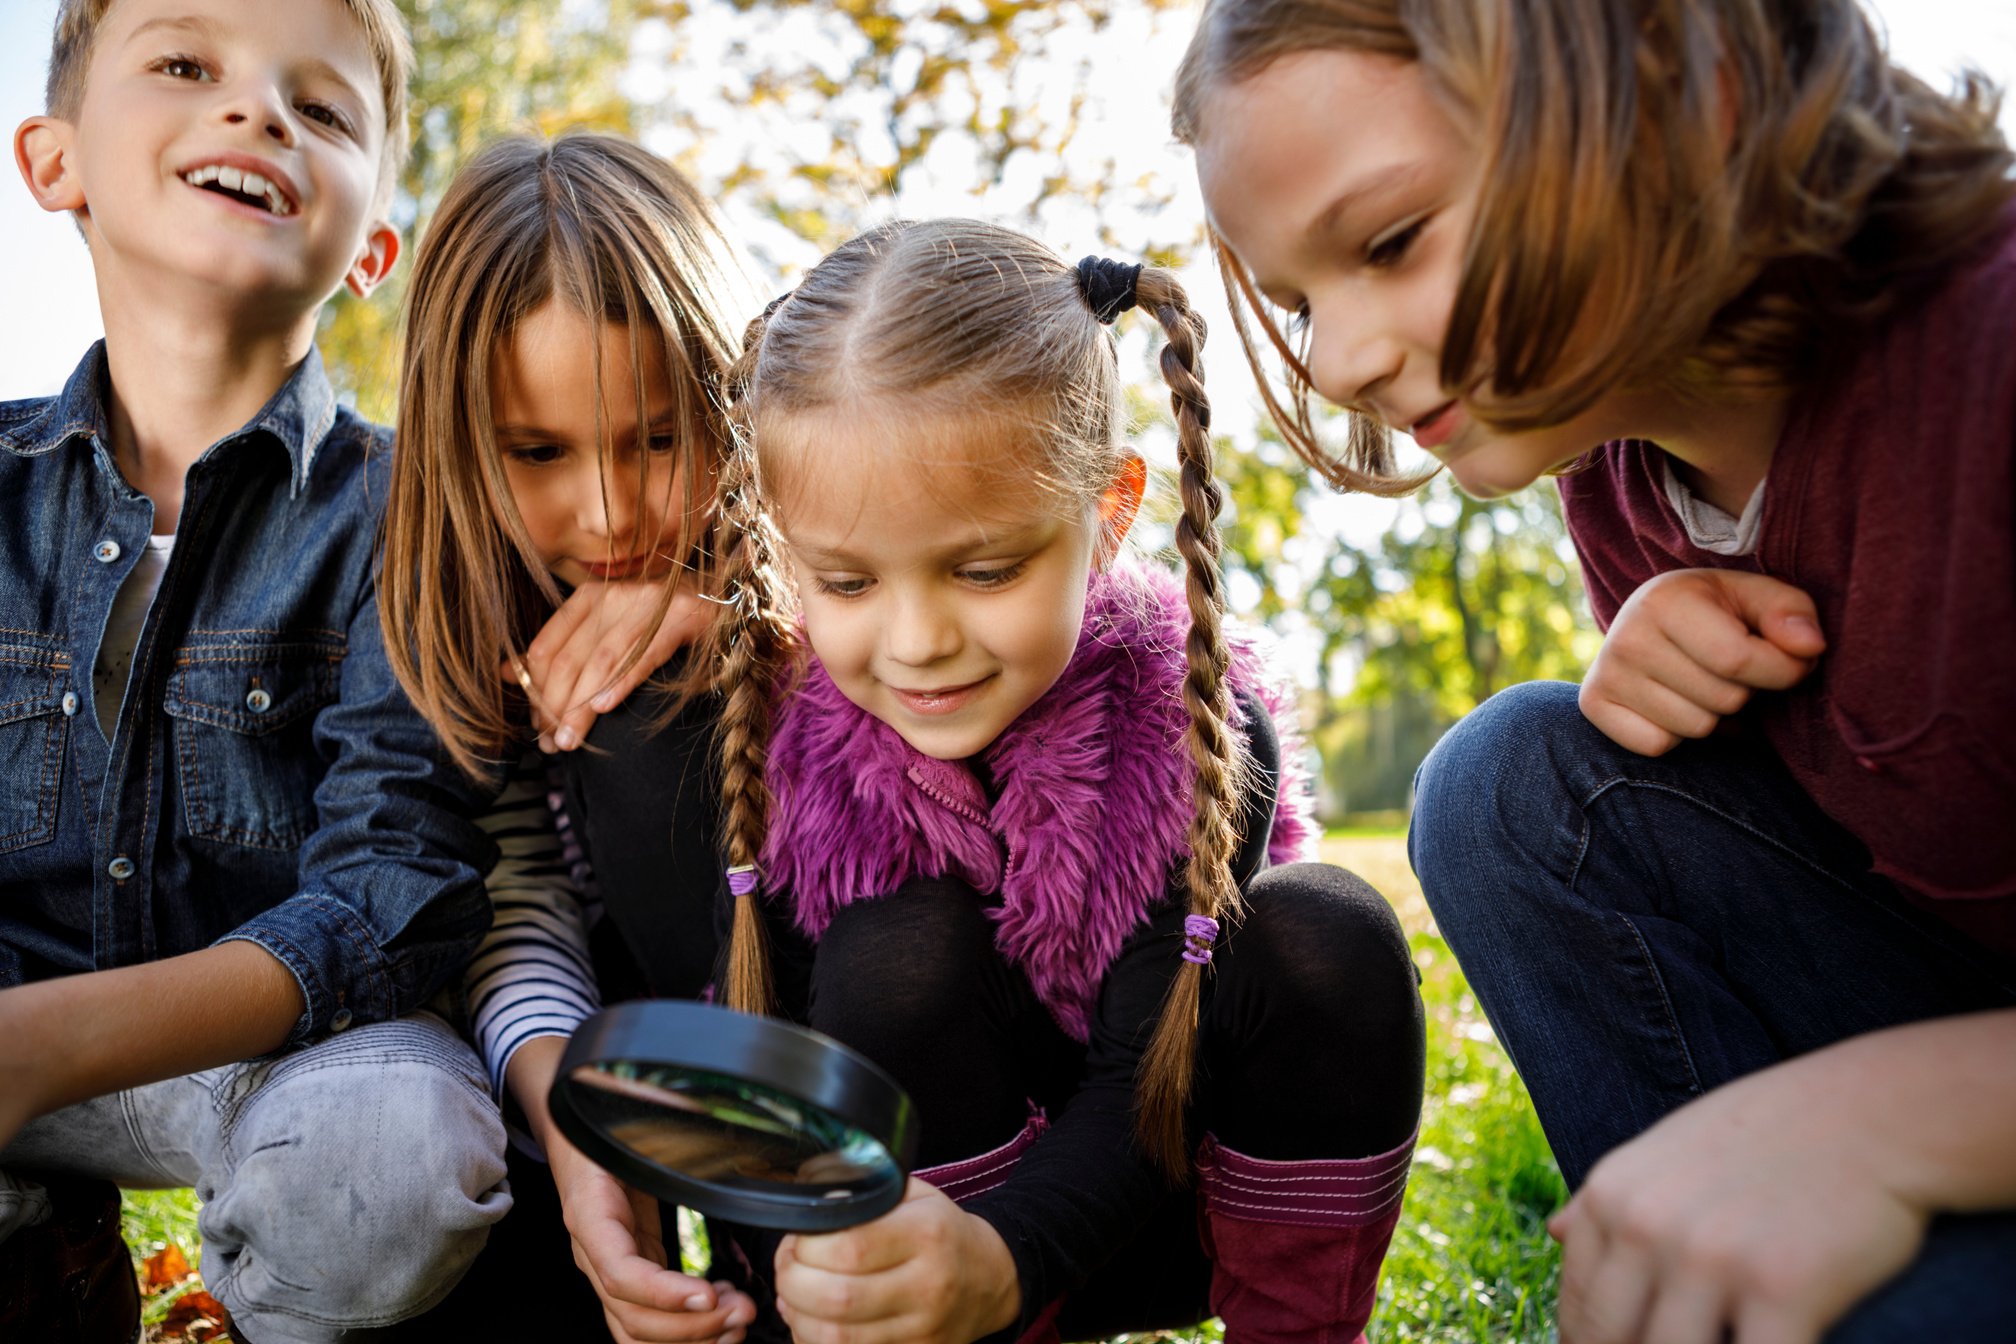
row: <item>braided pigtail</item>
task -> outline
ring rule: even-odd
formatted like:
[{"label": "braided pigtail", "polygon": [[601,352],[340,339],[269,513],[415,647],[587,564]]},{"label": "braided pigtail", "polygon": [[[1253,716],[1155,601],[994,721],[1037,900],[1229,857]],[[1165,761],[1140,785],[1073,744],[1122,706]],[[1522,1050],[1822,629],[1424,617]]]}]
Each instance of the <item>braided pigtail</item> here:
[{"label": "braided pigtail", "polygon": [[1154,313],[1167,339],[1159,357],[1177,427],[1182,511],[1175,530],[1176,546],[1184,562],[1190,619],[1183,693],[1190,724],[1184,737],[1194,770],[1194,813],[1187,838],[1191,856],[1184,872],[1190,900],[1183,959],[1140,1067],[1138,1135],[1145,1149],[1166,1171],[1179,1176],[1188,1172],[1190,1157],[1186,1119],[1192,1092],[1203,976],[1221,923],[1235,920],[1242,911],[1231,864],[1238,845],[1236,815],[1242,757],[1232,735],[1227,648],[1223,631],[1224,601],[1217,520],[1224,499],[1214,474],[1209,405],[1201,378],[1201,350],[1207,329],[1173,275],[1150,267],[1137,281],[1138,304]]},{"label": "braided pigtail", "polygon": [[766,1015],[777,1008],[767,938],[761,912],[759,864],[772,802],[764,778],[771,731],[774,690],[791,654],[794,637],[779,560],[779,543],[761,501],[748,404],[763,332],[774,303],[746,332],[743,352],[729,376],[734,432],[720,475],[720,599],[727,608],[701,655],[717,670],[715,685],[724,702],[716,736],[723,805],[724,844],[735,908],[728,952],[726,1000],[730,1008]]}]

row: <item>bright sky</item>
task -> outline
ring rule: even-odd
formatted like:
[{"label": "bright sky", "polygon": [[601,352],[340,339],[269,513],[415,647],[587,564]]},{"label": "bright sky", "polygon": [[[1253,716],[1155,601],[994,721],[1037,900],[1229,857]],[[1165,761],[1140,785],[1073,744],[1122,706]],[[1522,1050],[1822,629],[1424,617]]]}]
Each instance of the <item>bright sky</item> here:
[{"label": "bright sky", "polygon": [[[0,399],[53,393],[100,330],[87,251],[66,218],[41,213],[15,176],[0,182],[0,258],[5,258],[4,311],[10,320],[0,324]],[[1094,84],[1117,95],[1104,101],[1099,118],[1086,124],[1081,151],[1166,172],[1172,162],[1162,101],[1187,24],[1175,14],[1159,39],[1113,30],[1099,38],[1094,59],[1112,62],[1110,81],[1103,71]],[[1966,61],[2006,84],[2016,81],[2016,7],[2003,0],[1883,0],[1874,6],[1889,26],[1893,49],[1904,64],[1939,81]],[[11,128],[40,110],[46,55],[57,0],[7,0],[0,7],[0,127]],[[1046,240],[1068,256],[1099,248],[1089,208],[1045,217]],[[934,191],[926,180],[897,204],[905,213],[970,212],[976,205],[962,190]],[[1239,358],[1229,347],[1213,352],[1212,364],[1231,378]],[[1177,206],[1192,216],[1199,209],[1186,174]],[[1201,299],[1218,287],[1215,279],[1200,273],[1193,278]],[[2004,112],[2004,124],[2016,134],[2016,99]],[[785,32],[766,19],[766,31],[773,42]],[[1143,72],[1144,57],[1162,57],[1152,72]],[[1142,21],[1123,17],[1123,27]]]}]

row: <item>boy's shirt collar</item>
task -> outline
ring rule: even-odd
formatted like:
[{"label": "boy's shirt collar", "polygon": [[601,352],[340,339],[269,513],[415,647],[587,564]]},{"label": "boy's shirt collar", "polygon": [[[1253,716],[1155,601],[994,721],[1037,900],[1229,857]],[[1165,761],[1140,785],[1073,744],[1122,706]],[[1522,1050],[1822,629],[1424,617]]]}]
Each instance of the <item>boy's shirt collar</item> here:
[{"label": "boy's shirt collar", "polygon": [[[270,399],[243,427],[218,442],[239,440],[264,430],[287,449],[292,467],[290,497],[297,497],[306,484],[315,452],[333,426],[339,407],[317,347],[311,345],[307,356]],[[62,389],[38,415],[0,432],[0,446],[21,456],[36,456],[53,450],[80,436],[110,445],[105,399],[105,344],[101,339],[92,346]]]}]

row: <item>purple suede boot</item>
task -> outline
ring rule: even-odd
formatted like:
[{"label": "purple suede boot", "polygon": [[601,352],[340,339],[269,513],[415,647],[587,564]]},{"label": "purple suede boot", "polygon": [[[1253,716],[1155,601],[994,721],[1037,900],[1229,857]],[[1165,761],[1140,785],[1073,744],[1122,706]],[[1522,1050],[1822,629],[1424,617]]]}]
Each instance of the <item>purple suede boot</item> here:
[{"label": "purple suede boot", "polygon": [[1413,1137],[1387,1153],[1361,1159],[1285,1161],[1260,1160],[1229,1150],[1208,1135],[1199,1151],[1201,1237],[1213,1264],[1209,1306],[1224,1322],[1228,1344],[1357,1344],[1373,1310],[1381,1265],[1398,1221],[1414,1143]]}]

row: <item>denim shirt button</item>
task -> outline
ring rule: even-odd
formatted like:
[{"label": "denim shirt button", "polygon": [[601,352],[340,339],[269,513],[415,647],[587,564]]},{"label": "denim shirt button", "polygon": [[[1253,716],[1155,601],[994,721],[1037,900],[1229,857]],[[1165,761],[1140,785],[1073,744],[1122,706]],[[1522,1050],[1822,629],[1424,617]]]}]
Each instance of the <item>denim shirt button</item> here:
[{"label": "denim shirt button", "polygon": [[353,1018],[351,1012],[346,1008],[339,1008],[332,1016],[330,1020],[330,1029],[334,1032],[340,1032],[345,1030],[352,1024]]},{"label": "denim shirt button", "polygon": [[93,553],[98,561],[109,564],[117,560],[122,553],[121,548],[117,542],[108,538],[100,541],[95,547]]},{"label": "denim shirt button", "polygon": [[63,714],[67,717],[72,717],[77,713],[79,705],[79,698],[75,692],[67,692],[62,696],[61,707]]},{"label": "denim shirt button", "polygon": [[109,876],[118,881],[123,881],[133,876],[136,870],[134,863],[128,858],[122,855],[114,859],[108,864],[107,869]]},{"label": "denim shirt button", "polygon": [[246,706],[252,713],[263,713],[271,706],[271,695],[264,689],[256,686],[247,695],[245,699]]}]

